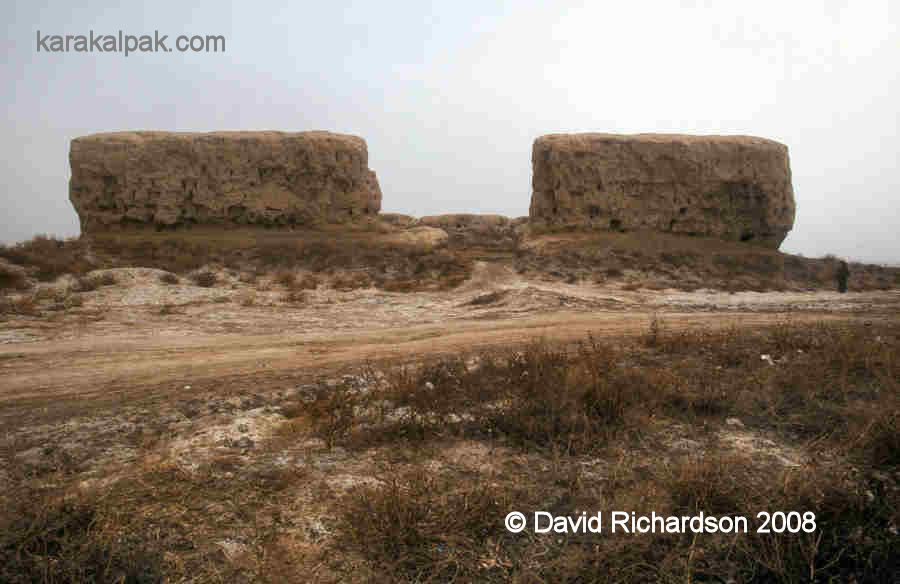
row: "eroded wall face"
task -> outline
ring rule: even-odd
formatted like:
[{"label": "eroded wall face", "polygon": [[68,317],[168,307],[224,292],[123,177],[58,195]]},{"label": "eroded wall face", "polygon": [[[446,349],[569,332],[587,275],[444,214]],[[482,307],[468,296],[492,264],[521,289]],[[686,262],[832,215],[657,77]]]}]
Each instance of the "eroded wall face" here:
[{"label": "eroded wall face", "polygon": [[156,132],[125,132],[78,137],[71,142],[70,159],[71,168],[70,199],[80,218],[83,233],[141,227],[176,228],[194,225],[257,225],[274,227],[311,226],[327,223],[347,224],[372,219],[381,208],[381,193],[375,174],[369,169],[366,143],[359,137],[323,132],[220,132],[204,134]]},{"label": "eroded wall face", "polygon": [[651,230],[683,234],[710,236],[778,248],[793,226],[795,207],[787,147],[774,141],[749,136],[719,136],[572,134],[543,136],[535,141],[533,149],[533,191],[530,210],[531,224],[539,229]]}]

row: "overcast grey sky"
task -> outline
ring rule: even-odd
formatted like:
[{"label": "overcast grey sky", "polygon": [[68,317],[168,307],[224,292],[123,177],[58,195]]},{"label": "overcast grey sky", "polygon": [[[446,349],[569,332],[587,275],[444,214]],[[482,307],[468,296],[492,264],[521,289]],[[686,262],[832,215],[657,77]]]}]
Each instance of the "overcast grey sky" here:
[{"label": "overcast grey sky", "polygon": [[[526,216],[531,192],[531,145],[538,135],[562,132],[749,134],[777,140],[789,145],[798,212],[795,227],[781,249],[814,257],[828,253],[877,262],[900,262],[900,136],[900,3],[893,0],[738,2],[589,2],[393,1],[205,2],[60,2],[5,0],[0,11],[5,26],[6,60],[0,65],[7,115],[0,145],[6,190],[0,240],[18,241],[39,233],[77,235],[79,223],[67,195],[69,141],[80,135],[115,130],[330,130],[364,137],[384,195],[383,210],[418,215],[457,212],[487,212]],[[178,34],[224,35],[225,53],[38,53],[36,34],[128,34],[166,34],[171,49]]]}]

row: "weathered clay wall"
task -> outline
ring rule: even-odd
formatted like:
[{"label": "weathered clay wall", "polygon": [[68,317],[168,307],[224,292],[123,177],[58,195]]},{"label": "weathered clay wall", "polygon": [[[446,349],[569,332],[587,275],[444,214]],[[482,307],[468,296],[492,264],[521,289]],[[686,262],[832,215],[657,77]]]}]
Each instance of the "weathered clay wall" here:
[{"label": "weathered clay wall", "polygon": [[450,241],[466,246],[497,247],[509,247],[515,245],[520,236],[520,226],[527,222],[527,218],[520,218],[512,219],[504,216],[493,214],[446,214],[421,217],[416,224],[442,229],[449,235]]},{"label": "weathered clay wall", "polygon": [[558,134],[539,137],[533,145],[533,191],[530,210],[531,225],[538,229],[585,229],[626,230],[645,229],[742,241],[777,249],[793,226],[795,207],[787,146],[770,140],[746,136],[698,136],[651,134],[627,135],[599,134]]},{"label": "weathered clay wall", "polygon": [[83,233],[135,227],[174,228],[200,224],[216,225],[309,226],[332,223],[346,224],[371,220],[381,209],[381,192],[374,172],[368,169],[367,143],[359,137],[323,132],[223,132],[205,133],[123,132],[87,136],[72,140],[70,154],[71,171],[70,199],[79,216]]}]

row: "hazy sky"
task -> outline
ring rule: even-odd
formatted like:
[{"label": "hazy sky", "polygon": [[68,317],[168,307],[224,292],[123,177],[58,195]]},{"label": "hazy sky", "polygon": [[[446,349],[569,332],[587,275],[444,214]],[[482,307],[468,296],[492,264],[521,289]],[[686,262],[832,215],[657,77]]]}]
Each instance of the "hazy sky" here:
[{"label": "hazy sky", "polygon": [[[900,79],[900,4],[893,0],[860,0],[841,2],[593,2],[389,1],[241,2],[230,8],[226,2],[55,2],[4,0],[0,12],[5,28],[6,59],[0,66],[7,114],[0,144],[5,197],[0,240],[18,241],[39,233],[78,234],[77,216],[68,200],[68,149],[72,137],[117,130],[328,130],[359,135],[368,142],[370,167],[377,172],[384,196],[383,210],[418,215],[457,212],[491,212],[514,216],[527,215],[531,191],[531,146],[537,135],[562,132],[749,134],[778,140],[789,146],[797,208],[797,223],[781,249],[810,256],[831,253],[869,261],[900,262]],[[37,51],[37,30],[43,35],[167,34],[170,49],[178,35],[224,35],[225,53],[50,53]]]}]

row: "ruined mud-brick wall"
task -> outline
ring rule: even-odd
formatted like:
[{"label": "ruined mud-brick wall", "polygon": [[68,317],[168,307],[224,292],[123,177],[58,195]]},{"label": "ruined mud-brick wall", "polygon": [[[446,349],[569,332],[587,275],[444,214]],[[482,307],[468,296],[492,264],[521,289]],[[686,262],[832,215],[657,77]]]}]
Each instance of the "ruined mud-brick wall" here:
[{"label": "ruined mud-brick wall", "polygon": [[418,220],[419,224],[444,230],[449,236],[451,242],[455,242],[464,246],[501,247],[507,247],[515,245],[519,238],[518,228],[527,220],[523,218],[511,219],[504,216],[493,214],[446,214],[422,217]]},{"label": "ruined mud-brick wall", "polygon": [[224,132],[204,133],[124,132],[91,135],[72,140],[70,154],[71,171],[70,197],[85,233],[135,227],[174,228],[195,225],[251,225],[281,227],[355,223],[373,218],[380,211],[381,195],[375,173],[369,170],[366,143],[359,137],[323,132]]},{"label": "ruined mud-brick wall", "polygon": [[515,246],[521,237],[521,233],[528,222],[528,217],[511,218],[494,214],[448,214],[427,216],[419,218],[397,213],[383,213],[378,216],[381,222],[398,229],[407,229],[419,227],[427,227],[440,230],[447,234],[449,243],[465,247],[473,246],[499,248]]},{"label": "ruined mud-brick wall", "polygon": [[531,225],[538,229],[598,229],[619,231],[644,229],[681,234],[708,236],[778,248],[793,226],[795,207],[787,146],[770,140],[746,136],[698,136],[651,134],[627,135],[601,134],[560,134],[539,137],[533,145],[533,191],[530,210]]}]

